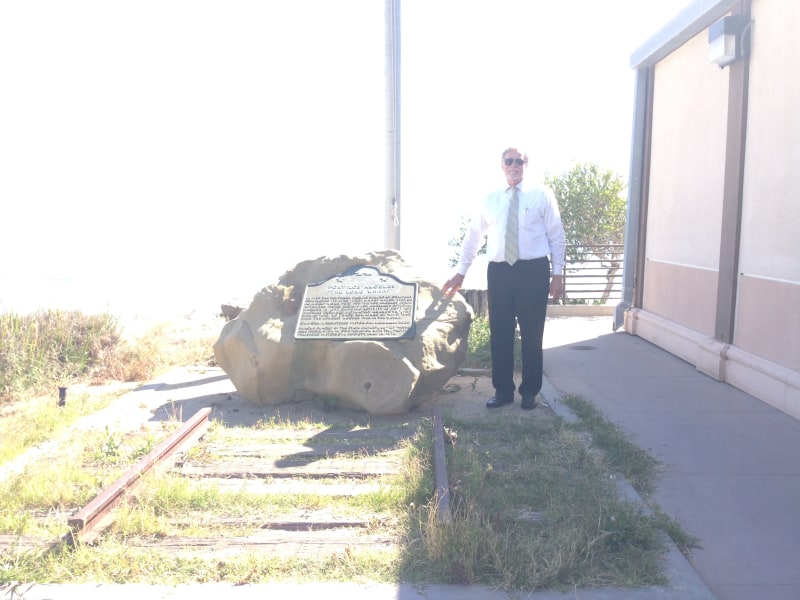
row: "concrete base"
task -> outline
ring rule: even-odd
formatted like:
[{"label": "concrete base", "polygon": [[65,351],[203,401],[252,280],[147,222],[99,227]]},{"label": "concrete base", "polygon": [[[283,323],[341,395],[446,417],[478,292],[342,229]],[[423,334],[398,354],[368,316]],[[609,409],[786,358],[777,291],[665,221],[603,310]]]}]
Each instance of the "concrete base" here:
[{"label": "concrete base", "polygon": [[734,345],[723,343],[706,335],[644,310],[636,308],[625,311],[624,329],[629,333],[643,338],[692,364],[701,372],[719,381],[725,382],[748,393],[795,418],[800,420],[800,373],[742,350]]},{"label": "concrete base", "polygon": [[606,316],[614,315],[615,305],[547,305],[547,317],[583,317]]}]

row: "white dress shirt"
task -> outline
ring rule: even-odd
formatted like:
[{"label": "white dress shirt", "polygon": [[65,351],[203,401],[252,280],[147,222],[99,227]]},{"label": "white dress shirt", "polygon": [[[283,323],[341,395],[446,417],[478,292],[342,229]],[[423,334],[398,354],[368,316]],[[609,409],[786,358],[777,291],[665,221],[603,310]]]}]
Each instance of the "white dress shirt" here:
[{"label": "white dress shirt", "polygon": [[[522,181],[517,187],[519,198],[519,260],[525,260],[549,256],[553,275],[563,275],[565,262],[565,236],[558,206],[554,193],[547,187],[535,186],[527,187]],[[505,262],[505,235],[507,216],[511,195],[511,186],[498,190],[488,195],[473,214],[462,245],[460,261],[456,272],[465,275],[482,245],[484,234],[487,238],[487,259],[492,262]]]}]

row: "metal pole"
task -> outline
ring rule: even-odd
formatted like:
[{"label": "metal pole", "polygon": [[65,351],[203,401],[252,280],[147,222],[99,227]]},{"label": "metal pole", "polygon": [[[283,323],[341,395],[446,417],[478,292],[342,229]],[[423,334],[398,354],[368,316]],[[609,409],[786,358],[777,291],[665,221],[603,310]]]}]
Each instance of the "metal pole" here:
[{"label": "metal pole", "polygon": [[643,264],[645,243],[646,221],[647,189],[649,182],[649,141],[651,114],[653,67],[639,67],[636,72],[633,133],[625,235],[622,284],[622,297],[615,309],[613,328],[615,331],[624,325],[625,311],[637,306],[637,297],[641,298],[641,287],[643,283]]},{"label": "metal pole", "polygon": [[384,236],[385,248],[400,250],[400,0],[385,0],[386,40],[385,44],[386,84],[386,132],[387,136],[386,159],[387,186],[385,199]]}]

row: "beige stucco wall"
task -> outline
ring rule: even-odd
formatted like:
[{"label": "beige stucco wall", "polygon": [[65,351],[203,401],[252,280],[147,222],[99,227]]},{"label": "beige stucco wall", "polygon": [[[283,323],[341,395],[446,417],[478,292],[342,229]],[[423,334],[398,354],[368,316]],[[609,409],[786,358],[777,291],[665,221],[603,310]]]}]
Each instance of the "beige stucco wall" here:
[{"label": "beige stucco wall", "polygon": [[645,278],[643,308],[704,333],[713,334],[716,302],[724,173],[728,83],[727,74],[709,62],[707,35],[704,31],[657,64],[655,69],[650,176],[647,223]]},{"label": "beige stucco wall", "polygon": [[800,22],[800,3],[795,0],[754,0],[752,7],[752,50],[750,56],[750,75],[746,154],[744,178],[737,310],[734,343],[743,349],[793,369],[800,370],[800,108],[800,38],[796,29]]},{"label": "beige stucco wall", "polygon": [[715,338],[715,320],[727,126],[728,79],[733,69],[719,69],[708,63],[707,31],[702,32],[656,65],[649,198],[645,199],[647,222],[642,307],[626,310],[624,328],[693,363],[698,370],[741,389],[800,420],[800,109],[800,38],[796,31],[800,18],[800,3],[796,0],[753,0],[745,153],[743,172],[741,227],[739,234],[733,344]]}]

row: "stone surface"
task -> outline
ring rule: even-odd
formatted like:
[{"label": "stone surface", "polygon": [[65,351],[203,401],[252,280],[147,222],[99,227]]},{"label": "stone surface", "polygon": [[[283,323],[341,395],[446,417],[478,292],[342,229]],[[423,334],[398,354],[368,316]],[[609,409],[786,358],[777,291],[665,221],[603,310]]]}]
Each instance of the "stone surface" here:
[{"label": "stone surface", "polygon": [[[456,372],[467,353],[467,337],[474,312],[459,294],[449,298],[444,297],[438,284],[421,278],[395,251],[383,250],[360,256],[322,257],[300,263],[283,275],[276,284],[266,287],[256,294],[250,305],[225,325],[214,347],[215,358],[244,398],[257,405],[272,406],[316,396],[335,400],[340,406],[364,410],[374,415],[403,414],[436,393]],[[319,282],[359,265],[371,265],[404,281],[418,283],[415,338],[390,340],[294,340],[294,334],[306,284]]]}]

